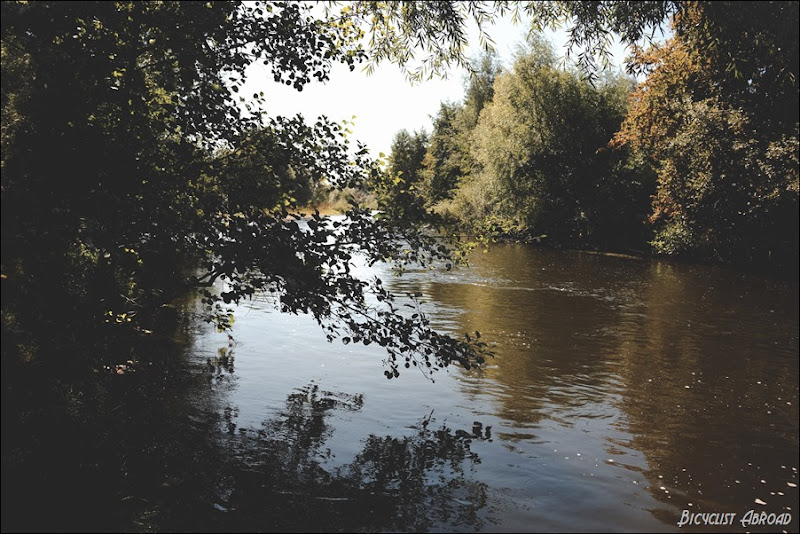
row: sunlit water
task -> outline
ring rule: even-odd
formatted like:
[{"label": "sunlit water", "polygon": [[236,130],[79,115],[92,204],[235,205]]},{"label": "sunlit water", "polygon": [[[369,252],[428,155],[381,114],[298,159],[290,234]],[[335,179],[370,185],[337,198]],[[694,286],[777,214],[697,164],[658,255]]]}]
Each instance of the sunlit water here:
[{"label": "sunlit water", "polygon": [[[198,366],[208,366],[212,394],[207,409],[219,414],[219,438],[239,466],[214,489],[220,524],[248,530],[295,527],[315,530],[674,531],[683,511],[737,513],[737,521],[749,510],[792,514],[792,525],[767,530],[798,530],[798,287],[717,268],[507,245],[473,257],[472,267],[449,272],[414,271],[397,278],[385,266],[362,270],[363,276],[380,276],[396,293],[423,292],[424,309],[441,329],[453,332],[480,330],[497,354],[482,370],[447,369],[433,374],[433,382],[412,367],[390,382],[383,377],[385,352],[379,347],[330,343],[311,317],[278,313],[271,298],[256,299],[238,305],[232,343],[224,335],[199,326],[191,355]],[[745,530],[738,522],[721,530]]]}]

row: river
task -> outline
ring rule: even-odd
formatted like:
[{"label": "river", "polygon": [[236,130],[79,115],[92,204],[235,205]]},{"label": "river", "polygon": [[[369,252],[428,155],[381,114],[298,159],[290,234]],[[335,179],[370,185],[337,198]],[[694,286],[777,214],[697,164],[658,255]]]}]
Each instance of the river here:
[{"label": "river", "polygon": [[239,304],[232,339],[198,324],[190,360],[209,371],[212,396],[207,411],[218,413],[219,442],[230,452],[231,465],[212,498],[220,524],[248,530],[291,529],[301,530],[676,531],[683,511],[735,513],[737,523],[721,530],[745,530],[738,521],[750,510],[793,516],[788,530],[797,531],[798,472],[798,287],[715,267],[500,244],[473,257],[471,268],[449,271],[412,270],[397,278],[384,265],[361,270],[365,276],[378,275],[396,293],[422,292],[423,307],[438,328],[451,332],[479,330],[495,347],[495,356],[480,370],[445,369],[428,378],[413,367],[391,381],[383,376],[385,352],[379,347],[329,342],[310,316],[279,314],[271,297]]}]

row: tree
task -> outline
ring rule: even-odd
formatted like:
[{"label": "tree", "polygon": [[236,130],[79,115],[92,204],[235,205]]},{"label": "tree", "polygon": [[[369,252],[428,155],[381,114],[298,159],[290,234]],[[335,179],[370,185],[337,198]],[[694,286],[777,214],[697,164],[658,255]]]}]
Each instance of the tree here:
[{"label": "tree", "polygon": [[627,235],[617,235],[620,229],[635,223],[641,204],[646,205],[647,191],[643,184],[630,180],[633,171],[621,175],[620,171],[628,162],[625,155],[604,150],[625,115],[625,96],[630,84],[623,78],[610,76],[594,86],[575,73],[558,69],[550,46],[540,39],[532,39],[529,50],[518,56],[511,71],[500,76],[495,85],[494,99],[482,113],[474,135],[476,158],[483,169],[481,180],[493,184],[497,192],[495,214],[517,220],[528,230],[561,242],[580,240],[591,243],[620,244]]},{"label": "tree", "polygon": [[432,204],[449,197],[457,186],[459,178],[464,174],[461,165],[461,153],[456,141],[458,133],[455,128],[454,122],[457,114],[461,108],[454,104],[442,102],[438,114],[433,119],[433,129],[430,139],[428,148],[423,161],[424,166],[423,191],[426,201]]},{"label": "tree", "polygon": [[413,184],[419,182],[423,165],[423,161],[427,146],[428,140],[428,134],[423,130],[411,134],[405,130],[398,131],[393,140],[389,162],[389,170],[391,174],[402,177],[409,184]]},{"label": "tree", "polygon": [[796,270],[798,253],[798,96],[798,3],[777,3],[750,4],[698,3],[675,19],[675,37],[665,44],[638,55],[636,61],[652,72],[633,94],[631,110],[616,140],[617,144],[628,143],[651,160],[658,170],[658,190],[651,219],[657,226],[654,248],[664,254],[682,254],[714,261],[768,265]]},{"label": "tree", "polygon": [[[433,332],[424,315],[404,316],[379,280],[361,281],[349,272],[353,254],[365,254],[370,262],[387,260],[427,262],[450,256],[446,246],[411,225],[397,226],[388,220],[374,220],[365,209],[354,207],[346,221],[332,223],[316,215],[303,227],[294,211],[309,181],[342,188],[361,185],[378,171],[365,148],[348,144],[344,126],[322,118],[310,126],[300,118],[266,117],[257,107],[262,95],[239,96],[244,69],[256,59],[270,66],[275,78],[300,90],[313,78],[324,82],[334,61],[354,66],[365,57],[354,26],[311,17],[306,6],[284,2],[141,3],[137,2],[97,3],[3,2],[2,7],[3,78],[2,247],[4,355],[60,362],[65,347],[92,365],[98,351],[75,348],[88,339],[104,339],[123,328],[145,335],[161,326],[163,306],[185,291],[200,288],[210,319],[226,329],[230,315],[225,305],[260,291],[279,292],[283,311],[312,313],[332,338],[381,344],[390,352],[388,377],[397,376],[401,363],[429,369],[455,361],[469,367],[482,347],[472,339],[461,341]],[[373,293],[382,306],[368,306],[365,294]],[[217,281],[225,281],[225,290],[214,289]]]},{"label": "tree", "polygon": [[412,134],[405,130],[401,130],[394,135],[387,169],[383,172],[377,173],[370,184],[377,199],[381,218],[408,224],[413,224],[426,219],[425,201],[421,194],[423,175],[423,163],[427,148],[428,136],[424,130]]},{"label": "tree", "polygon": [[502,67],[495,52],[486,52],[481,56],[471,62],[471,72],[465,83],[465,96],[460,118],[462,130],[472,130],[477,125],[481,111],[493,100],[495,81],[502,71]]},{"label": "tree", "polygon": [[501,66],[495,52],[486,52],[479,58],[472,60],[470,73],[465,79],[465,97],[463,103],[458,104],[442,103],[438,114],[433,120],[433,129],[425,159],[425,177],[424,190],[427,201],[432,205],[443,200],[451,198],[454,190],[476,170],[476,163],[472,152],[472,136],[482,110],[493,100],[495,78],[501,71]]}]

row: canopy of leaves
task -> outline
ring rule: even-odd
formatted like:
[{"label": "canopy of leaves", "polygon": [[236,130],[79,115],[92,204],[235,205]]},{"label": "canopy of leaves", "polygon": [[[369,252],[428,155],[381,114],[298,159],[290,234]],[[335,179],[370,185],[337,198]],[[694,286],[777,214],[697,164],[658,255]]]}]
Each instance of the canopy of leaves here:
[{"label": "canopy of leaves", "polygon": [[433,129],[423,161],[424,166],[422,191],[428,202],[435,203],[450,196],[453,189],[457,187],[459,178],[464,174],[462,163],[462,154],[458,142],[459,132],[456,128],[457,115],[463,108],[450,103],[441,103],[439,111],[433,119]]},{"label": "canopy of leaves", "polygon": [[423,130],[412,134],[405,130],[401,130],[395,134],[392,144],[387,171],[377,174],[370,184],[378,201],[378,207],[383,217],[399,221],[420,221],[426,218],[424,202],[420,196],[420,187],[423,176],[423,166],[428,143],[428,134]]},{"label": "canopy of leaves", "polygon": [[260,291],[278,292],[283,311],[312,313],[332,338],[381,344],[389,350],[389,376],[396,376],[399,363],[419,365],[426,370],[455,361],[469,367],[484,346],[473,339],[461,341],[434,332],[422,314],[403,313],[379,281],[358,280],[349,269],[355,254],[365,255],[368,261],[426,262],[451,256],[448,247],[409,224],[398,227],[355,206],[345,221],[327,221],[317,215],[305,224],[294,212],[315,186],[362,187],[378,170],[363,146],[349,145],[345,126],[322,118],[310,125],[301,118],[266,117],[259,107],[264,95],[240,95],[245,68],[256,60],[270,67],[275,79],[301,90],[311,80],[325,81],[334,61],[355,67],[365,56],[355,27],[311,17],[308,6],[289,2],[79,2],[3,2],[2,11],[3,93],[2,251],[4,348],[17,354],[23,345],[37,358],[55,357],[82,338],[102,338],[124,327],[146,334],[162,327],[163,306],[189,289],[201,289],[209,319],[227,329],[231,314],[225,305]]},{"label": "canopy of leaves", "polygon": [[485,52],[481,57],[472,61],[472,72],[465,78],[465,97],[462,104],[442,103],[439,112],[433,119],[433,127],[424,161],[423,181],[422,190],[426,202],[431,205],[452,197],[454,191],[466,177],[474,171],[475,165],[471,144],[471,137],[481,111],[493,98],[495,80],[501,69],[497,55],[491,52]]},{"label": "canopy of leaves", "polygon": [[[532,40],[529,50],[518,57],[511,71],[503,74],[497,79],[493,100],[482,113],[474,134],[474,151],[482,170],[478,180],[494,184],[496,204],[493,213],[518,220],[526,229],[559,241],[590,239],[597,241],[611,240],[639,217],[643,198],[646,207],[647,192],[640,181],[632,180],[632,173],[622,171],[627,163],[624,153],[610,153],[605,147],[623,119],[626,108],[626,94],[631,82],[619,77],[607,77],[602,84],[592,85],[576,73],[557,68],[548,45],[540,40]],[[599,232],[607,233],[601,239]]]},{"label": "canopy of leaves", "polygon": [[[611,55],[612,33],[618,34],[626,45],[634,46],[655,32],[675,12],[682,8],[682,3],[674,1],[566,1],[536,2],[496,1],[492,2],[451,0],[445,1],[408,1],[386,2],[361,0],[342,9],[342,17],[354,26],[366,28],[370,37],[370,69],[384,59],[395,61],[404,67],[410,80],[417,81],[445,72],[448,67],[456,65],[470,68],[470,63],[464,54],[468,22],[477,24],[480,43],[486,51],[494,50],[490,27],[497,18],[510,15],[515,22],[526,16],[532,21],[531,34],[547,28],[555,28],[566,24],[569,37],[567,44],[570,52],[576,51],[579,65],[590,79],[596,76],[598,58],[606,66]],[[420,60],[416,54],[424,54]]]},{"label": "canopy of leaves", "polygon": [[632,108],[615,143],[629,143],[658,166],[658,189],[652,218],[659,231],[653,243],[657,251],[670,254],[684,254],[716,261],[763,264],[796,270],[798,250],[798,22],[798,3],[733,3],[697,3],[675,20],[676,36],[664,45],[639,54],[635,60],[652,72],[632,96]]}]

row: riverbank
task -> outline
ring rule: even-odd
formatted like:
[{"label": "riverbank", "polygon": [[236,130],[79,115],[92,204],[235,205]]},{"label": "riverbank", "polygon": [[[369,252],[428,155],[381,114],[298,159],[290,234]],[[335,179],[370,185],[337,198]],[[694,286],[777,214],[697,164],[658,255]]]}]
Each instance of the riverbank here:
[{"label": "riverbank", "polygon": [[796,286],[800,281],[800,270],[796,261],[794,265],[778,265],[767,262],[757,263],[751,263],[744,260],[736,263],[716,261],[706,258],[702,258],[689,255],[673,255],[659,254],[653,251],[635,249],[626,247],[612,248],[605,248],[597,244],[587,243],[561,242],[553,241],[542,235],[534,235],[529,232],[515,230],[498,232],[490,237],[492,242],[500,244],[520,244],[557,250],[572,251],[584,253],[638,260],[653,259],[683,265],[700,265],[717,267],[743,273],[785,282],[793,282]]}]

